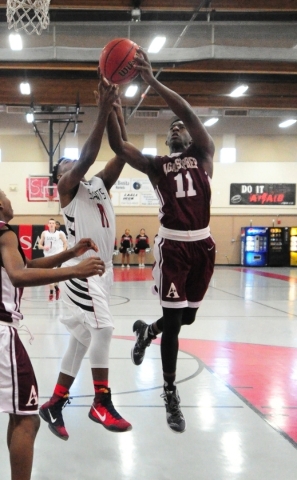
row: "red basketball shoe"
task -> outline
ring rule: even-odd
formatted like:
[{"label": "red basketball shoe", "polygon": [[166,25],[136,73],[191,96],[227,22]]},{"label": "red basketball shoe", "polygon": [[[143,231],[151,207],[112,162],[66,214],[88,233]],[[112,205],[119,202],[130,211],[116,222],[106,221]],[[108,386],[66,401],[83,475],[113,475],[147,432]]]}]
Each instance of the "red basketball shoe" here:
[{"label": "red basketball shoe", "polygon": [[62,410],[66,405],[70,403],[69,394],[67,394],[63,397],[57,399],[52,397],[51,399],[40,407],[39,413],[40,417],[48,423],[48,427],[52,433],[61,439],[66,441],[70,437],[65,427],[63,418],[62,414]]},{"label": "red basketball shoe", "polygon": [[132,425],[120,416],[118,412],[114,408],[111,398],[111,392],[109,388],[106,388],[104,392],[96,394],[93,404],[88,415],[90,419],[97,423],[101,424],[107,429],[114,432],[123,432],[128,431],[132,429]]}]

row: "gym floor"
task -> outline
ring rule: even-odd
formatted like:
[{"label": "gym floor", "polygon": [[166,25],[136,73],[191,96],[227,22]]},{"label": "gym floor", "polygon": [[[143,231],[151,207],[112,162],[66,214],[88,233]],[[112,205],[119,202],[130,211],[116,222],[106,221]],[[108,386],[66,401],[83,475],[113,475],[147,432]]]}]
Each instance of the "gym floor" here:
[{"label": "gym floor", "polygon": [[[128,270],[115,267],[115,280],[111,302],[111,309],[116,326],[111,346],[110,381],[114,404],[121,415],[132,423],[133,430],[123,433],[112,433],[87,418],[94,393],[87,356],[71,391],[72,401],[64,411],[64,419],[70,438],[66,443],[53,435],[43,420],[36,441],[32,480],[92,480],[96,479],[121,480],[239,480],[295,480],[297,468],[297,270],[293,268],[262,268],[222,267],[218,266],[194,324],[181,330],[177,377],[182,409],[187,422],[187,430],[182,434],[174,434],[167,426],[162,397],[162,380],[159,341],[155,340],[147,350],[143,364],[137,367],[131,363],[130,351],[134,341],[132,325],[139,317],[150,324],[161,316],[161,308],[157,297],[151,294],[151,268],[132,267]],[[40,405],[51,395],[59,371],[61,358],[68,342],[68,333],[58,319],[64,308],[61,301],[48,302],[48,287],[25,288],[22,304],[25,323],[35,338],[31,345],[25,330],[20,330],[20,335],[31,358],[39,384]],[[10,479],[8,455],[5,440],[8,416],[4,414],[0,416],[1,446],[0,452],[1,480]]]}]

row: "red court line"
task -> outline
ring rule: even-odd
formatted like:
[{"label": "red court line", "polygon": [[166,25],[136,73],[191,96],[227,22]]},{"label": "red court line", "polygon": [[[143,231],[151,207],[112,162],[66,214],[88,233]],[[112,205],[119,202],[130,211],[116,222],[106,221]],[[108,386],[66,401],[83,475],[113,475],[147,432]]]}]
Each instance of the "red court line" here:
[{"label": "red court line", "polygon": [[[132,267],[129,269],[116,266],[114,269],[114,281],[152,281],[152,266],[147,267],[141,269],[137,267]],[[231,269],[237,271],[265,277],[294,283],[297,283],[297,277],[293,277],[285,275],[253,269],[254,268],[238,267],[231,267]]]},{"label": "red court line", "polygon": [[246,273],[251,273],[255,275],[271,278],[289,282],[297,283],[297,278],[275,273],[252,269],[253,268],[237,267],[232,267],[232,270],[234,270]]}]

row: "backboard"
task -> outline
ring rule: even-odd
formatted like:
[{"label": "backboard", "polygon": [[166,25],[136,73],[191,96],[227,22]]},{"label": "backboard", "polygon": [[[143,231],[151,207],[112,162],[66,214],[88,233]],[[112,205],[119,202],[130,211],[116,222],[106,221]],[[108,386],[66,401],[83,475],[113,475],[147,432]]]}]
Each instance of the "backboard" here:
[{"label": "backboard", "polygon": [[59,202],[59,197],[57,187],[57,185],[50,186],[50,181],[49,176],[31,176],[26,179],[26,188],[27,198],[29,202],[43,202],[54,201]]}]

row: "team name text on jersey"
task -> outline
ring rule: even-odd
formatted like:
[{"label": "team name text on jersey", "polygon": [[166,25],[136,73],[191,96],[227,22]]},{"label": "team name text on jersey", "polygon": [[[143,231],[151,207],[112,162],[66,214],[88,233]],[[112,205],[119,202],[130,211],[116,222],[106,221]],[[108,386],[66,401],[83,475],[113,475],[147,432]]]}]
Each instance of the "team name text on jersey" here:
[{"label": "team name text on jersey", "polygon": [[88,188],[89,196],[89,197],[91,200],[96,199],[100,201],[105,200],[107,199],[105,192],[100,188],[97,190],[93,191]]},{"label": "team name text on jersey", "polygon": [[164,172],[166,175],[170,172],[177,172],[181,169],[195,168],[197,169],[198,168],[196,159],[192,157],[188,157],[181,159],[182,158],[177,158],[172,162],[165,163],[163,166]]}]

